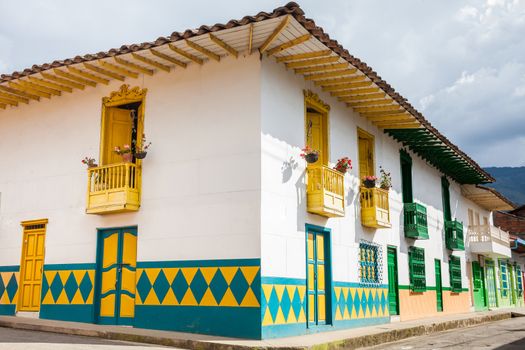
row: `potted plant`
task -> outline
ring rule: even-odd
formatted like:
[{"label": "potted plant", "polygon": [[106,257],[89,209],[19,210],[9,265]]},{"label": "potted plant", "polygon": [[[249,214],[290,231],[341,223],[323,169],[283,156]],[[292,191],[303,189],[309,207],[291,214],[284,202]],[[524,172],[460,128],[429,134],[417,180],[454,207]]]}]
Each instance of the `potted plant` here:
[{"label": "potted plant", "polygon": [[95,159],[91,157],[85,157],[85,158],[80,161],[87,166],[89,168],[97,167],[99,165],[95,163]]},{"label": "potted plant", "polygon": [[147,151],[151,145],[151,142],[147,142],[145,134],[142,135],[142,140],[141,145],[136,147],[135,158],[139,159],[143,159],[146,157],[147,153]]},{"label": "potted plant", "polygon": [[342,157],[344,158],[339,159],[336,164],[334,168],[336,170],[344,174],[347,172],[347,171],[352,169],[352,165],[351,161],[352,160],[347,157]]},{"label": "potted plant", "polygon": [[312,149],[307,145],[306,147],[302,149],[302,153],[299,155],[308,163],[316,163],[319,158],[319,152],[318,150],[314,150]]},{"label": "potted plant", "polygon": [[114,149],[114,152],[119,155],[122,156],[123,162],[131,162],[133,157],[133,155],[131,152],[131,146],[128,144],[126,144],[121,147],[120,146],[116,146]]},{"label": "potted plant", "polygon": [[387,190],[389,190],[390,189],[392,185],[392,181],[390,173],[385,171],[380,165],[380,188]]},{"label": "potted plant", "polygon": [[376,184],[377,177],[372,175],[367,175],[362,178],[363,185],[367,188],[374,188]]}]

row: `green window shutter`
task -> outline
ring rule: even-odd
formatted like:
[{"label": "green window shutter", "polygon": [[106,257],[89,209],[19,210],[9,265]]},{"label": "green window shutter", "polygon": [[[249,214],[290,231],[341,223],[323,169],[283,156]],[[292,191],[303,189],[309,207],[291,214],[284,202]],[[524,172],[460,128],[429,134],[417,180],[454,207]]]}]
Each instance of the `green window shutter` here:
[{"label": "green window shutter", "polygon": [[500,260],[499,263],[500,276],[501,288],[501,296],[505,298],[508,296],[508,287],[509,289],[508,280],[508,273],[506,263]]},{"label": "green window shutter", "polygon": [[450,285],[452,292],[458,293],[462,291],[462,286],[461,265],[461,261],[460,257],[455,256],[451,255],[449,261],[449,269],[450,281]]},{"label": "green window shutter", "polygon": [[449,181],[447,180],[445,176],[444,175],[441,179],[442,193],[442,200],[443,208],[444,220],[447,221],[451,221],[452,219],[451,215],[450,200]]},{"label": "green window shutter", "polygon": [[409,154],[405,150],[400,150],[401,174],[402,178],[402,182],[403,202],[406,203],[413,203],[412,178],[412,160]]},{"label": "green window shutter", "polygon": [[426,291],[426,286],[425,263],[425,259],[424,248],[410,247],[409,252],[409,260],[410,282],[410,287],[412,291],[417,292],[422,292]]},{"label": "green window shutter", "polygon": [[521,298],[523,295],[523,278],[521,270],[521,267],[518,265],[516,265],[516,276],[517,284],[518,294]]}]

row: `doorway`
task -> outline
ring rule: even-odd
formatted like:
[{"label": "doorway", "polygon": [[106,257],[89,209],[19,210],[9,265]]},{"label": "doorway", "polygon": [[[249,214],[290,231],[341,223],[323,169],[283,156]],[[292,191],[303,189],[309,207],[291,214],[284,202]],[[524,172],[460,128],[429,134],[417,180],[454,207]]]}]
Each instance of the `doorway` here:
[{"label": "doorway", "polygon": [[389,307],[389,311],[390,315],[399,315],[399,307],[398,284],[398,279],[397,256],[397,251],[395,247],[390,247],[389,245],[388,250],[388,289]]},{"label": "doorway", "polygon": [[443,300],[442,285],[441,262],[439,259],[435,259],[435,268],[436,290],[436,299],[437,311],[442,313],[443,309]]}]

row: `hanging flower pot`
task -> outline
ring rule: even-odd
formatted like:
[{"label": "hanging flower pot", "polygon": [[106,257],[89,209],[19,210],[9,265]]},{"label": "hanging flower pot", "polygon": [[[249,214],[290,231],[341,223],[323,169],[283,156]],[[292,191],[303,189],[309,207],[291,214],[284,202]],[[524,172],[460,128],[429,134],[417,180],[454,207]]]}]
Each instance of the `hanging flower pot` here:
[{"label": "hanging flower pot", "polygon": [[306,147],[302,149],[302,153],[300,155],[307,163],[311,164],[317,162],[319,158],[319,151],[311,149],[309,146],[306,146]]},{"label": "hanging flower pot", "polygon": [[146,157],[147,153],[146,151],[141,151],[143,152],[139,152],[135,153],[135,158],[138,159],[144,159]]},{"label": "hanging flower pot", "polygon": [[375,188],[376,186],[376,182],[377,178],[374,176],[366,176],[364,177],[363,178],[363,185],[367,188]]}]

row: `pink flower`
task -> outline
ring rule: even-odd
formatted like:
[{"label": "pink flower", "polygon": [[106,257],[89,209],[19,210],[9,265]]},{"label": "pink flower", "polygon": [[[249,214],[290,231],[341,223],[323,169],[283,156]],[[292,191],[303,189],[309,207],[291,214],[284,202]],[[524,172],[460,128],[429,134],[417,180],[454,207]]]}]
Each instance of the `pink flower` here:
[{"label": "pink flower", "polygon": [[125,149],[130,149],[130,145],[126,144],[122,147]]}]

